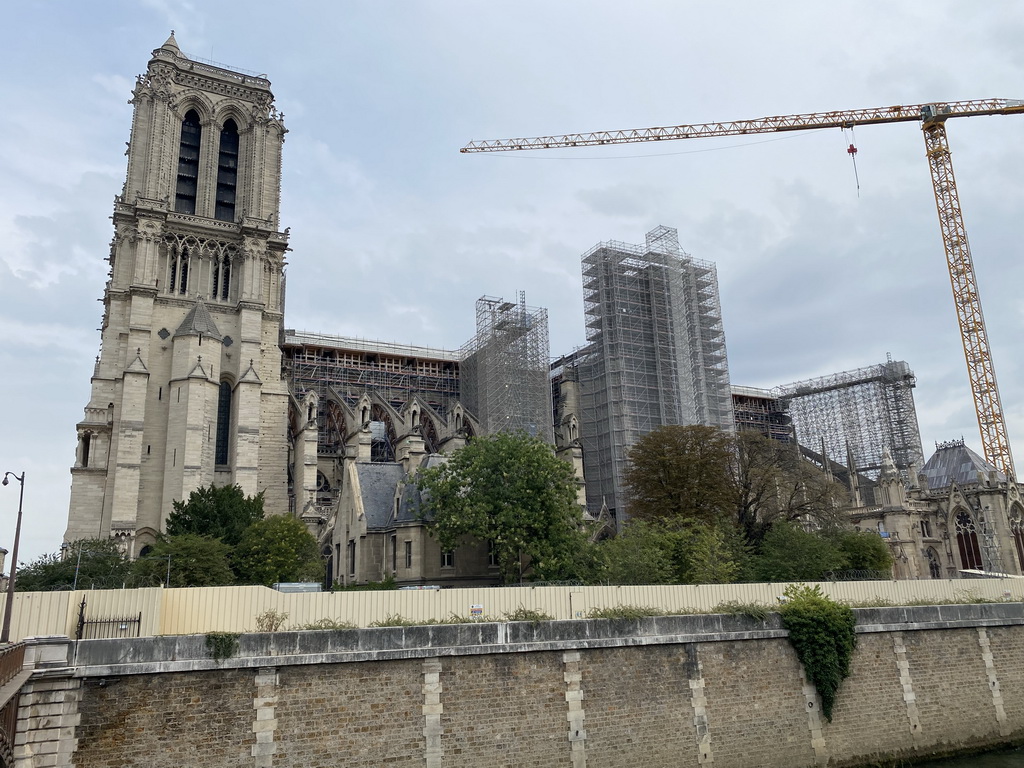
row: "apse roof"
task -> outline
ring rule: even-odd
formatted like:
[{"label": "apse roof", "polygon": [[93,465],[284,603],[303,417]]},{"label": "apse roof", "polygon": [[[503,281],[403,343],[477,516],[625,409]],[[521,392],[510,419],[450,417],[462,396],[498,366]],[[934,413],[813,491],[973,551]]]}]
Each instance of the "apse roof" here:
[{"label": "apse roof", "polygon": [[936,451],[923,467],[920,473],[926,477],[929,490],[949,487],[953,482],[960,486],[978,484],[980,472],[987,479],[989,473],[995,471],[998,482],[1005,482],[1006,476],[965,445],[963,440],[936,444]]}]

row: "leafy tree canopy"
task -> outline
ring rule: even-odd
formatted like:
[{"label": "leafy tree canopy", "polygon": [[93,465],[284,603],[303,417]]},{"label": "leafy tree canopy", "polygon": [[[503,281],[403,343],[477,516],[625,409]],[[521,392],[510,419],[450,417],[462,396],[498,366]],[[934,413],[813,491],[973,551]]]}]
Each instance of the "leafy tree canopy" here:
[{"label": "leafy tree canopy", "polygon": [[812,521],[818,526],[830,527],[839,523],[844,489],[801,455],[795,445],[772,440],[756,432],[741,432],[735,437],[709,426],[663,426],[640,438],[630,450],[625,477],[629,498],[628,512],[631,519],[654,521],[681,528],[691,524],[716,525],[726,524],[739,529],[748,545],[758,549],[768,531],[777,523]]},{"label": "leafy tree canopy", "polygon": [[595,544],[598,566],[595,582],[615,584],[733,583],[748,575],[750,556],[738,532],[728,523],[708,524],[690,521],[681,526],[632,520],[627,523],[619,536]]},{"label": "leafy tree canopy", "polygon": [[230,547],[223,542],[210,537],[187,533],[178,535],[160,537],[150,550],[148,554],[136,560],[133,566],[134,583],[138,586],[196,587],[229,585],[234,583],[234,574],[229,565]]},{"label": "leafy tree canopy", "polygon": [[626,526],[621,534],[596,544],[597,560],[596,581],[612,584],[669,584],[677,582],[678,577],[674,554],[680,544],[680,532],[668,530],[663,526],[642,521],[635,521]]},{"label": "leafy tree canopy", "polygon": [[756,560],[756,573],[760,580],[772,582],[799,581],[820,581],[828,571],[844,570],[848,565],[847,557],[831,538],[817,533],[807,532],[794,523],[777,523],[765,535],[760,553]]},{"label": "leafy tree canopy", "polygon": [[802,456],[796,446],[771,439],[757,432],[745,431],[736,435],[733,472],[736,498],[736,519],[748,542],[756,547],[776,523],[810,520],[820,525],[831,526],[839,522],[841,503],[846,493],[843,487]]},{"label": "leafy tree canopy", "polygon": [[238,544],[247,528],[264,517],[263,492],[247,498],[239,485],[217,486],[211,485],[191,492],[187,501],[173,501],[173,510],[167,519],[166,530],[169,535],[194,534],[218,539],[231,546]]},{"label": "leafy tree canopy", "polygon": [[628,513],[632,519],[681,525],[688,521],[711,523],[730,516],[735,506],[735,494],[731,476],[732,458],[732,442],[729,435],[713,427],[701,426],[662,426],[643,436],[630,448],[624,482],[629,494]]},{"label": "leafy tree canopy", "polygon": [[503,584],[519,580],[521,557],[529,558],[532,575],[540,579],[562,578],[574,568],[583,543],[582,512],[576,501],[576,482],[571,465],[555,456],[548,444],[524,434],[498,433],[477,438],[451,455],[445,464],[420,471],[416,477],[417,486],[423,495],[425,515],[432,517],[431,532],[445,550],[454,549],[466,536],[492,542]]},{"label": "leafy tree canopy", "polygon": [[849,530],[839,530],[833,536],[833,540],[846,557],[848,569],[884,572],[890,572],[893,564],[893,560],[890,549],[878,534],[866,531],[860,532]]},{"label": "leafy tree canopy", "polygon": [[68,543],[65,554],[58,552],[44,555],[27,564],[19,564],[15,579],[15,590],[20,591],[38,591],[71,590],[77,581],[78,589],[107,589],[120,588],[130,581],[131,562],[115,541],[110,539],[83,539]]},{"label": "leafy tree canopy", "polygon": [[311,535],[301,521],[289,515],[273,515],[249,526],[243,534],[232,556],[232,564],[239,583],[270,585],[280,582],[323,581],[325,573],[325,565],[320,555],[316,539]]}]

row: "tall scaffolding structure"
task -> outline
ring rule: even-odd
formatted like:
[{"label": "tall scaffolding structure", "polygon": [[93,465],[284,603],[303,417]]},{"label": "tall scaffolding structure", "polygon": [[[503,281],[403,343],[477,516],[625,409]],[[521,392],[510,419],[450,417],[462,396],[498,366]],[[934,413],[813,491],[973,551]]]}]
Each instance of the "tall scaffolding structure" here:
[{"label": "tall scaffolding structure", "polygon": [[550,443],[554,440],[551,415],[552,406],[549,376],[549,343],[547,309],[526,306],[525,292],[518,292],[518,303],[485,296],[476,301],[476,335],[460,349],[460,365],[462,404],[477,418],[482,430],[486,434],[504,431],[521,431]]},{"label": "tall scaffolding structure", "polygon": [[715,264],[694,259],[680,249],[676,229],[660,226],[648,233],[644,246],[612,241],[601,243],[582,256],[587,346],[578,356],[583,444],[589,509],[596,514],[605,504],[622,525],[624,508],[623,483],[627,451],[639,438],[661,425],[709,425],[733,432],[734,425],[725,342]]},{"label": "tall scaffolding structure", "polygon": [[881,471],[883,450],[888,448],[897,468],[905,479],[909,479],[912,467],[920,468],[924,460],[912,389],[916,386],[916,379],[907,362],[889,360],[885,363],[777,387],[771,391],[787,404],[799,444],[819,453],[823,444],[826,458],[841,465],[853,464],[852,469],[858,474],[877,480]]}]

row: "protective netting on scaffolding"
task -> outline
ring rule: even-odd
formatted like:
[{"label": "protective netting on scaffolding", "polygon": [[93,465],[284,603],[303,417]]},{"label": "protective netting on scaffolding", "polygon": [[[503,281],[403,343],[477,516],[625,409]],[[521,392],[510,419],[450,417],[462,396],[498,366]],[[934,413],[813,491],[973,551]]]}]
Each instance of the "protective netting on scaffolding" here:
[{"label": "protective netting on scaffolding", "polygon": [[578,363],[581,388],[582,434],[588,478],[588,506],[619,505],[627,450],[641,436],[664,424],[697,424],[717,426],[730,431],[734,428],[725,341],[715,265],[695,259],[680,249],[676,229],[660,226],[648,233],[643,246],[614,241],[600,243],[582,257],[587,346]]},{"label": "protective netting on scaffolding", "polygon": [[484,296],[476,301],[476,334],[460,351],[461,396],[463,405],[475,416],[484,432],[520,431],[553,443],[551,391],[549,377],[549,341],[547,309],[526,306],[525,292],[518,292],[518,302]]},{"label": "protective netting on scaffolding", "polygon": [[777,387],[771,393],[787,402],[798,442],[813,451],[820,451],[823,441],[827,459],[845,466],[851,456],[857,473],[877,479],[881,471],[883,450],[888,448],[900,473],[909,480],[911,467],[921,468],[923,453],[913,395],[916,379],[907,362],[890,360],[885,363]]}]

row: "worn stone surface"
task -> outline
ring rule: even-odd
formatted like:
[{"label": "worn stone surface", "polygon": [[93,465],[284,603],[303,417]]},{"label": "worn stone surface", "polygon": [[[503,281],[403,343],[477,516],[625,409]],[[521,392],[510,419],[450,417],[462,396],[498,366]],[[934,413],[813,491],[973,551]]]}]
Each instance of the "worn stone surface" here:
[{"label": "worn stone surface", "polygon": [[849,677],[840,688],[831,725],[814,710],[821,704],[778,625],[734,616],[673,617],[627,621],[585,621],[373,629],[242,636],[237,655],[217,663],[209,659],[202,636],[77,643],[76,657],[67,655],[68,640],[56,642],[24,689],[15,748],[22,765],[141,766],[160,768],[173,765],[260,766],[409,765],[455,768],[462,766],[631,766],[675,768],[680,765],[787,768],[861,765],[891,757],[922,756],[967,746],[984,746],[1024,737],[1024,635],[1019,606],[976,606],[858,610],[858,644]]},{"label": "worn stone surface", "polygon": [[900,671],[892,637],[888,633],[858,636],[858,646],[851,664],[851,676],[845,680],[839,690],[833,711],[833,720],[829,724],[823,716],[823,735],[831,753],[859,759],[866,763],[877,755],[894,754],[911,745],[912,731],[900,677]]},{"label": "worn stone surface", "polygon": [[778,639],[755,642],[728,642],[700,644],[698,651],[703,669],[708,721],[714,745],[714,765],[718,768],[749,768],[752,756],[757,756],[758,765],[786,768],[814,765],[814,755],[800,676],[800,665],[787,640]]},{"label": "worn stone surface", "polygon": [[253,701],[256,690],[253,674],[245,669],[191,673],[176,673],[84,681],[80,709],[81,720],[77,730],[78,746],[75,761],[77,765],[92,768],[176,768],[189,765],[203,765],[224,768],[253,765],[252,748],[256,741],[252,726],[254,719]]},{"label": "worn stone surface", "polygon": [[997,676],[1008,726],[1014,732],[1020,733],[1024,728],[1024,633],[1016,628],[999,627],[987,629],[992,651],[994,669]]},{"label": "worn stone surface", "polygon": [[940,632],[903,632],[922,725],[921,747],[940,747],[986,742],[999,736],[997,721],[977,631],[973,629],[954,629]]},{"label": "worn stone surface", "polygon": [[446,766],[472,768],[479,766],[518,768],[552,768],[572,765],[570,744],[567,738],[567,716],[565,670],[562,655],[555,653],[526,653],[446,659],[440,678],[444,687],[442,725],[444,732],[442,739]]},{"label": "worn stone surface", "polygon": [[649,765],[670,764],[675,758],[681,766],[696,762],[697,745],[685,646],[661,646],[593,650],[585,653],[581,664],[583,693],[587,727],[587,751],[589,764],[606,768],[636,766],[638,755],[642,754],[644,763]]},{"label": "worn stone surface", "polygon": [[275,768],[326,766],[423,766],[425,747],[423,709],[423,664],[417,661],[397,661],[388,663],[344,664],[282,668],[275,711],[280,749],[274,763]]}]

